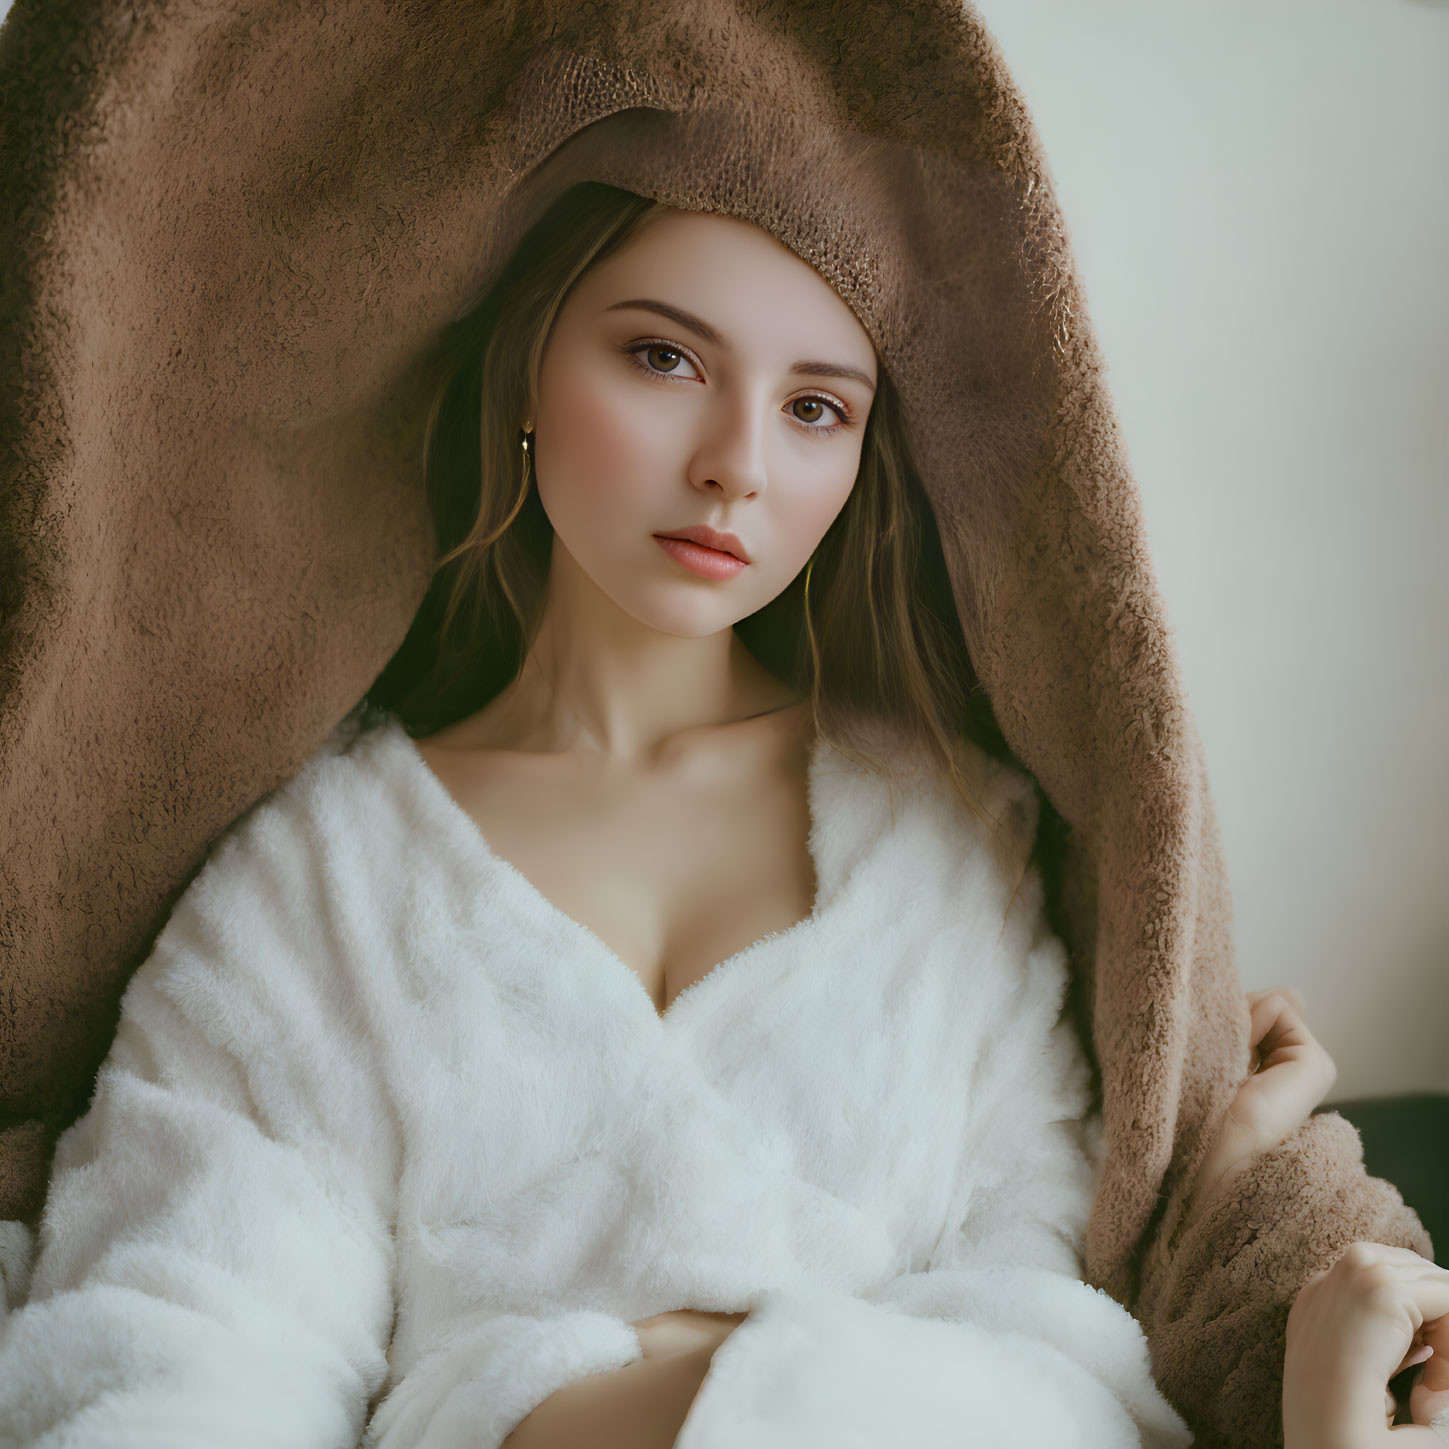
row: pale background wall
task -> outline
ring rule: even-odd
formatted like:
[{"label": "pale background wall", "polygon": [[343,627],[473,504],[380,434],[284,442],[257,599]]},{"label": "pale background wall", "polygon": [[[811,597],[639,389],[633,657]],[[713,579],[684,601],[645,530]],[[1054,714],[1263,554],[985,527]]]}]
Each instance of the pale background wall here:
[{"label": "pale background wall", "polygon": [[1449,6],[1412,0],[1220,0],[1211,6],[1156,0],[980,0],[1037,122],[1071,232],[1144,502],[1151,545],[1214,787],[1233,884],[1240,972],[1246,990],[1287,983],[1304,991],[1308,1023],[1340,1066],[1332,1098],[1449,1087],[1449,512]]},{"label": "pale background wall", "polygon": [[1423,0],[1091,0],[981,0],[1037,121],[1070,226],[1144,500],[1152,546],[1193,709],[1204,739],[1233,881],[1243,986],[1292,984],[1304,990],[1310,1024],[1340,1065],[1334,1098],[1449,1087],[1449,656],[1449,341],[1449,5]]}]

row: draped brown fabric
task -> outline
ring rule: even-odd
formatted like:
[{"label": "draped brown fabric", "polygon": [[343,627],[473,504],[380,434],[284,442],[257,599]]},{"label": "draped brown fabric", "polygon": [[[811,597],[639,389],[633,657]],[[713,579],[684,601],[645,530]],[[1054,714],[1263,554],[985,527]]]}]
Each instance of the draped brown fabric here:
[{"label": "draped brown fabric", "polygon": [[1427,1234],[1393,1187],[1364,1173],[1357,1130],[1330,1112],[1256,1160],[1218,1209],[1179,1235],[1181,1196],[1248,1064],[1247,1017],[1232,953],[1228,886],[1204,763],[1146,546],[1142,514],[1040,143],[994,43],[974,9],[870,0],[330,1],[324,4],[19,0],[0,34],[0,1044],[0,1217],[35,1216],[54,1134],[83,1110],[127,980],[218,832],[301,765],[397,650],[428,585],[434,547],[419,458],[435,342],[446,323],[475,300],[519,236],[567,184],[587,179],[756,222],[821,271],[861,319],[902,396],[913,456],[935,512],[966,643],[1009,746],[1040,783],[1059,845],[1049,882],[1100,1079],[1108,1156],[1089,1227],[1086,1272],[1144,1322],[1159,1383],[1207,1444],[1276,1445],[1286,1309],[1303,1282],[1359,1237],[1431,1252]]}]

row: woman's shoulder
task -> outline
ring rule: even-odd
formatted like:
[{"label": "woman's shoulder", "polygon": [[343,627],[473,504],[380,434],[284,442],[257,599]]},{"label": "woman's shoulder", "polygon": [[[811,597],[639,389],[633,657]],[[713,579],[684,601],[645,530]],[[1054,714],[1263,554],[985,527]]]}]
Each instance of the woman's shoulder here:
[{"label": "woman's shoulder", "polygon": [[254,801],[211,841],[201,866],[177,898],[125,996],[134,1010],[137,998],[158,991],[165,997],[221,1001],[239,993],[282,996],[319,987],[345,973],[351,955],[337,929],[345,921],[349,940],[367,939],[388,898],[377,885],[402,856],[393,834],[402,828],[389,810],[378,806],[376,781],[392,768],[383,752],[396,721],[368,717],[359,708],[348,715],[290,777]]},{"label": "woman's shoulder", "polygon": [[[951,762],[957,769],[956,779],[930,748],[901,743],[894,756],[893,778],[903,803],[880,859],[888,888],[881,895],[882,911],[898,910],[903,897],[913,902],[913,928],[945,943],[950,972],[969,962],[963,985],[973,1004],[974,1020],[1029,1024],[1032,1031],[1047,1031],[1059,1017],[1069,972],[1062,945],[1051,929],[1041,871],[1033,859],[1042,796],[1034,777],[1021,767],[994,754],[974,739],[962,738],[951,743]],[[887,788],[883,780],[878,788],[883,801]]]},{"label": "woman's shoulder", "polygon": [[[355,874],[360,841],[387,835],[392,813],[378,806],[378,786],[396,766],[391,748],[402,725],[391,716],[359,705],[332,729],[296,771],[247,805],[209,842],[202,864],[178,902],[192,907],[215,898],[263,893],[273,898],[313,904],[330,879]],[[305,899],[297,894],[304,884],[309,894]],[[394,844],[377,839],[377,843],[391,850]]]},{"label": "woman's shoulder", "polygon": [[229,838],[258,828],[259,823],[290,818],[314,817],[332,798],[365,788],[387,770],[388,746],[404,728],[390,712],[368,705],[365,700],[343,717],[293,773],[243,808],[213,843],[213,848]]},{"label": "woman's shoulder", "polygon": [[885,788],[904,793],[915,807],[930,813],[950,837],[971,845],[989,837],[1003,853],[1003,861],[1026,862],[1035,839],[1040,805],[1036,780],[1025,770],[988,752],[979,742],[963,734],[951,741],[950,769],[925,741],[907,734],[898,725],[874,723],[863,728],[861,738],[878,761],[882,762]]}]

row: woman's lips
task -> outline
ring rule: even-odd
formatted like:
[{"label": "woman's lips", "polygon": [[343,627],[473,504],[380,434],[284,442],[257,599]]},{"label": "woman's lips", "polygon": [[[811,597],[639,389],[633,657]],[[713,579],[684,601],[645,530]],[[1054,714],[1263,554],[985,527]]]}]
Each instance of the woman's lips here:
[{"label": "woman's lips", "polygon": [[683,566],[699,576],[719,580],[731,578],[747,566],[743,561],[731,554],[686,540],[654,535],[661,547]]}]

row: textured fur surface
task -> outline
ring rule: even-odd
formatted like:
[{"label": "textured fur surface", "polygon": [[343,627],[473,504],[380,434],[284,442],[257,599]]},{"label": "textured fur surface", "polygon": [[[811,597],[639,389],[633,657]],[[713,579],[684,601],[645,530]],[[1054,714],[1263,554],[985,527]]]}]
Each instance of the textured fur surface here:
[{"label": "textured fur surface", "polygon": [[[0,1353],[0,1445],[55,1449],[126,1445],[353,1446],[377,1397],[367,1441],[378,1449],[489,1449],[554,1388],[640,1356],[631,1321],[679,1307],[750,1312],[719,1353],[679,1441],[681,1449],[824,1449],[1186,1446],[1188,1431],[1152,1383],[1145,1336],[1124,1307],[1082,1281],[1081,1252],[1097,1169],[1086,1056],[1065,1014],[1066,955],[1043,921],[1040,880],[1005,869],[977,820],[922,771],[890,784],[816,741],[808,775],[817,898],[811,915],[746,947],[678,996],[662,1018],[635,973],[491,850],[391,718],[361,733],[346,730],[222,838],[131,982],[91,1111],[60,1141],[29,1302],[9,1317]],[[1024,776],[977,760],[984,807],[1029,826],[1035,799]]]},{"label": "textured fur surface", "polygon": [[1338,1114],[1322,1113],[1254,1162],[1215,1211],[1183,1232],[1185,1193],[1249,1064],[1249,1019],[1233,955],[1228,868],[1129,461],[1049,168],[1023,99],[979,11],[959,0],[529,0],[528,4],[265,0],[16,0],[0,36],[0,900],[0,1219],[37,1213],[54,1136],[84,1108],[126,985],[215,836],[307,761],[396,652],[428,587],[438,552],[419,459],[439,335],[484,292],[531,221],[572,181],[593,180],[759,224],[818,270],[862,321],[898,391],[912,460],[933,512],[965,642],[1010,750],[1039,786],[1059,858],[1045,888],[1073,970],[1073,1000],[1100,1075],[1104,1155],[1084,1244],[1088,1280],[1131,1308],[1147,1331],[1156,1379],[1210,1449],[1276,1447],[1287,1309],[1300,1286],[1360,1238],[1432,1252],[1427,1234],[1392,1185],[1365,1174],[1358,1132]]}]

